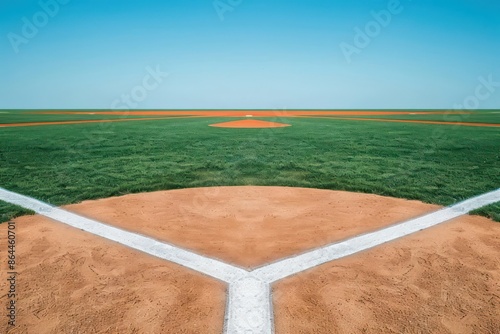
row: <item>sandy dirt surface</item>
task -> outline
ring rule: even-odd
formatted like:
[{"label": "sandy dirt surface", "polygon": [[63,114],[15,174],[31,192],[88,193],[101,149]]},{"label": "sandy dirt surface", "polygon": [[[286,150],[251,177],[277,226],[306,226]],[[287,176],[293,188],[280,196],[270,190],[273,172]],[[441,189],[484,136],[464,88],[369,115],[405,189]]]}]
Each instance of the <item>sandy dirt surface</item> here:
[{"label": "sandy dirt surface", "polygon": [[[147,255],[39,216],[16,218],[16,237],[18,310],[16,328],[7,326],[6,310],[2,312],[0,332],[7,333],[58,334],[63,333],[207,333],[218,334],[222,332],[225,307],[226,285],[174,264]],[[7,302],[6,261],[2,261],[2,270],[0,287],[2,308]],[[0,244],[6,246],[7,224],[1,224],[0,229]],[[7,248],[3,254],[7,259]]]},{"label": "sandy dirt surface", "polygon": [[129,195],[67,206],[70,210],[106,223],[156,238],[187,249],[237,265],[252,268],[340,240],[437,210],[438,206],[374,195],[325,190],[281,187],[248,187],[235,187],[197,188]]},{"label": "sandy dirt surface", "polygon": [[213,127],[230,128],[275,128],[292,126],[289,124],[282,123],[257,120],[239,120],[237,121],[233,121],[213,124],[209,125]]},{"label": "sandy dirt surface", "polygon": [[[273,296],[276,333],[500,333],[500,224],[481,217],[467,216],[355,255],[320,266],[273,284]],[[226,285],[174,264],[138,252],[39,216],[16,218],[18,270],[18,326],[7,333],[222,333],[224,318]],[[438,210],[438,206],[374,195],[324,190],[280,187],[216,187],[178,190],[129,195],[65,206],[70,210],[106,223],[143,234],[241,266],[255,267],[321,246]],[[7,223],[0,226],[0,244],[6,244]],[[7,291],[4,261],[0,286],[1,291]],[[1,304],[6,305],[7,297],[4,292],[0,298]],[[6,319],[0,324],[6,328]]]},{"label": "sandy dirt surface", "polygon": [[451,333],[455,334],[500,333],[500,224],[481,217],[466,216],[419,233],[356,255],[324,265],[277,283],[273,289],[277,333]]}]

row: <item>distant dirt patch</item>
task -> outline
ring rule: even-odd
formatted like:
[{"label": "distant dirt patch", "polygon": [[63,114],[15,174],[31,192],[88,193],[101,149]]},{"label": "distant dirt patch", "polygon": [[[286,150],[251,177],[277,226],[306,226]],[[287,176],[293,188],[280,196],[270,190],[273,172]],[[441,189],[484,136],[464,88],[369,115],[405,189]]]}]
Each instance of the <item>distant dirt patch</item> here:
[{"label": "distant dirt patch", "polygon": [[[318,111],[310,110],[291,110],[287,111],[281,110],[214,110],[210,111],[204,110],[135,110],[131,111],[92,111],[92,113],[100,115],[122,115],[163,116],[172,116],[176,115],[189,116],[214,117],[244,117],[251,114],[254,117],[283,117],[306,116],[323,116],[327,115],[344,116],[396,115],[407,115],[411,113],[420,115],[459,114],[470,114],[470,112],[458,111],[454,112],[446,111],[398,111],[394,110],[390,111],[356,110],[322,110]],[[89,114],[89,112],[83,111],[44,111],[33,113],[34,114]]]},{"label": "distant dirt patch", "polygon": [[[233,121],[214,124],[209,125],[213,127],[228,128],[276,128],[292,126],[289,124],[273,122],[258,120],[254,120],[246,119],[248,120],[243,120]],[[252,116],[247,116],[250,117]]]},{"label": "distant dirt patch", "polygon": [[[65,121],[41,122],[32,122],[16,123],[12,123],[0,124],[0,128],[7,127],[23,127],[34,126],[57,125],[81,124],[94,123],[100,123],[123,122],[147,121],[156,120],[162,120],[169,119],[169,117],[162,117],[160,118],[140,118],[118,119],[114,119],[92,120]],[[91,114],[94,115],[95,113]]]}]

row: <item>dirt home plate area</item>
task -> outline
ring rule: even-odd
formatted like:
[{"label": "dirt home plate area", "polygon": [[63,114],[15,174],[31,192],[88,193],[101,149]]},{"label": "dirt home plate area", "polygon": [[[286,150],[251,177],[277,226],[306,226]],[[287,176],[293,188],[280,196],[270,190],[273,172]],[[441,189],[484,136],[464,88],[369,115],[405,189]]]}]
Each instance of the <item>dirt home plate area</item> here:
[{"label": "dirt home plate area", "polygon": [[[500,333],[500,225],[486,218],[465,215],[421,231],[336,260],[330,261],[276,281],[270,285],[273,331],[280,334],[300,333]],[[18,325],[5,331],[13,333],[222,333],[228,330],[228,284],[186,267],[145,253],[40,215],[15,218],[18,243],[18,291],[23,294],[18,303]],[[439,206],[369,194],[299,188],[246,186],[185,189],[128,195],[65,206],[66,211],[213,259],[229,264],[242,272],[251,271],[317,249],[391,226],[441,210]],[[0,224],[1,243],[6,244],[8,224]],[[2,281],[2,291],[7,291],[6,281]],[[179,256],[179,262],[188,261]]]}]

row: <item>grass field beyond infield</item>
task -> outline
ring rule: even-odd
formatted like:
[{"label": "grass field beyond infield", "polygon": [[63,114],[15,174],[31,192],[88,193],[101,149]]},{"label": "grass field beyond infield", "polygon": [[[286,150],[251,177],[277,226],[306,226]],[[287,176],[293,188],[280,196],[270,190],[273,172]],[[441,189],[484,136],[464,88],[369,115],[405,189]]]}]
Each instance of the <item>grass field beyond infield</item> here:
[{"label": "grass field beyond infield", "polygon": [[[209,127],[210,124],[233,120],[235,118],[210,118],[176,119],[117,123],[98,123],[28,127],[0,128],[0,186],[57,205],[132,193],[192,187],[236,185],[274,185],[345,190],[420,200],[425,202],[446,205],[499,188],[500,184],[500,129],[496,128],[400,123],[366,122],[330,119],[294,118],[261,118],[265,120],[288,123],[293,127],[274,129],[226,129]],[[4,221],[27,211],[0,202],[0,219]],[[477,211],[500,222],[500,205],[496,204]],[[492,123],[499,123],[500,114],[495,113],[479,117],[481,121],[489,118]],[[20,116],[15,114],[1,114],[6,123],[19,121]],[[25,122],[41,120],[40,114]]]}]

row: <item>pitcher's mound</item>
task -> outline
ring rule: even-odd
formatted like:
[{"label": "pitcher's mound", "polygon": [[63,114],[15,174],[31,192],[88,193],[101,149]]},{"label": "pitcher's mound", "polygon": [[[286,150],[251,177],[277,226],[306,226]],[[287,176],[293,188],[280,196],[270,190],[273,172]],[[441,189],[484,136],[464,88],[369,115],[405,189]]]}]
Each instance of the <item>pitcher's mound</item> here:
[{"label": "pitcher's mound", "polygon": [[233,121],[213,124],[209,125],[213,127],[230,128],[275,128],[292,126],[289,124],[282,123],[257,120],[252,120],[246,119],[248,120],[243,120]]}]

